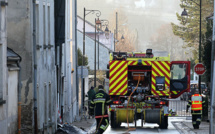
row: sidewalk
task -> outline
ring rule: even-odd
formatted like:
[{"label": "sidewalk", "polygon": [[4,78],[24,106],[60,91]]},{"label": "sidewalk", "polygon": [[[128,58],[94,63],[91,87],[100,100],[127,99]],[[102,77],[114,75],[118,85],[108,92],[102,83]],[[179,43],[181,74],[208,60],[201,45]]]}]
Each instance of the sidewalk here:
[{"label": "sidewalk", "polygon": [[182,134],[209,134],[209,122],[205,121],[202,121],[199,127],[199,129],[194,129],[192,124],[192,120],[185,120],[187,121],[182,121],[172,122],[175,128]]},{"label": "sidewalk", "polygon": [[202,121],[199,127],[199,129],[194,129],[192,123],[193,122],[183,122],[183,124],[185,124],[188,128],[189,126],[189,129],[193,132],[197,134],[209,134],[209,127],[210,123],[206,121]]},{"label": "sidewalk", "polygon": [[66,124],[60,125],[59,123],[59,127],[56,133],[54,134],[89,134],[93,132],[95,130],[96,126],[96,121],[95,119],[91,117],[91,119],[83,119],[81,120],[79,119],[71,124]]},{"label": "sidewalk", "polygon": [[94,117],[93,119],[92,116],[89,120],[88,117],[85,121],[85,119],[83,119],[79,121],[74,122],[70,125],[76,126],[76,127],[81,129],[86,132],[89,132],[87,131],[91,130],[92,127],[96,125],[96,121]]}]

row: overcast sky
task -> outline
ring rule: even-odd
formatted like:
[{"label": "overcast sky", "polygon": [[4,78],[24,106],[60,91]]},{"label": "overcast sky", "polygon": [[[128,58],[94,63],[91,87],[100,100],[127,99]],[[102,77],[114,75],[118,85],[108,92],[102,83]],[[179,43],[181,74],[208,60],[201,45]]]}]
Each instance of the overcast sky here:
[{"label": "overcast sky", "polygon": [[[180,4],[180,0],[77,0],[78,2],[78,15],[82,17],[83,17],[83,8],[90,9],[96,9],[101,11],[102,13],[101,18],[106,19],[110,18],[110,14],[111,14],[116,10],[120,8],[124,11],[128,18],[128,23],[129,27],[137,31],[138,35],[138,42],[139,48],[144,49],[149,45],[150,40],[151,36],[152,36],[157,33],[157,31],[161,26],[166,24],[170,24],[171,22],[178,23],[176,16],[176,12],[181,13],[182,10],[179,5]],[[95,18],[95,15],[89,15],[85,18],[89,21],[93,22]],[[120,13],[119,16],[120,18]]]}]

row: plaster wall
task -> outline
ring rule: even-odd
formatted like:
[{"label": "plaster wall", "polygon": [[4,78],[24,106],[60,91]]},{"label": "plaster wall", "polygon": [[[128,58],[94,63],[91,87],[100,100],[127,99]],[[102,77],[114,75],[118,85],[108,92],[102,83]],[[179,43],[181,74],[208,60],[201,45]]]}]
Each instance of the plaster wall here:
[{"label": "plaster wall", "polygon": [[[37,0],[35,12],[36,12],[36,41],[38,48],[36,51],[37,57],[37,61],[35,62],[37,65],[37,98],[38,128],[40,133],[53,133],[56,128],[56,77],[55,61],[54,38],[54,0]],[[21,66],[22,68],[22,88],[21,92],[22,98],[22,126],[23,132],[29,133],[33,132],[34,125],[33,98],[33,67],[34,63],[33,58],[33,20],[32,1],[26,0],[8,0],[9,4],[8,19],[8,46],[17,52],[22,58]],[[51,126],[49,127],[43,127],[45,126]]]},{"label": "plaster wall", "polygon": [[[6,20],[7,16],[6,12],[8,7],[0,6],[0,69],[1,67],[0,72],[0,133],[2,134],[6,134],[8,133],[7,124],[8,120],[7,117],[8,107],[7,103],[8,99],[7,82],[7,60],[6,62],[7,56],[7,35]],[[1,103],[4,101],[6,101],[6,103]],[[6,2],[8,1],[6,0],[5,0]]]}]

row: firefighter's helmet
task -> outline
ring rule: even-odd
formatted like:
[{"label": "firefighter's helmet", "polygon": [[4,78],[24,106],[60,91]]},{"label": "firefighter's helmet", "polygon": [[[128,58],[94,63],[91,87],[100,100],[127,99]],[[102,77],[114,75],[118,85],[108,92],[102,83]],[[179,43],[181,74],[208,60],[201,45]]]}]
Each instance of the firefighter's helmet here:
[{"label": "firefighter's helmet", "polygon": [[195,94],[199,94],[199,89],[195,89]]}]

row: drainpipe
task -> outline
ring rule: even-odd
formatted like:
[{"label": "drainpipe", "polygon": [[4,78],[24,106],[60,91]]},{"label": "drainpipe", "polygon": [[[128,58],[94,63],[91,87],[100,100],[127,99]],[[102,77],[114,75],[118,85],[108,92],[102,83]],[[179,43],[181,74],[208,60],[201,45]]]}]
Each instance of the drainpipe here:
[{"label": "drainpipe", "polygon": [[33,98],[34,102],[34,133],[37,134],[38,134],[38,130],[37,115],[37,59],[36,55],[37,57],[36,52],[36,15],[35,11],[36,7],[36,0],[32,0],[33,4],[33,56],[34,68],[33,66],[34,70],[33,72],[34,74],[34,79],[33,86],[34,86],[33,90],[34,94]]},{"label": "drainpipe", "polygon": [[19,66],[18,80],[18,134],[21,134],[21,86],[22,88],[21,81],[21,67],[19,62],[21,61],[18,61],[17,64],[18,68]]},{"label": "drainpipe", "polygon": [[77,48],[77,44],[78,46],[77,42],[78,44],[77,39],[77,0],[75,0],[75,51],[76,65],[76,95],[77,103],[76,108],[77,116],[79,116],[79,85],[78,70],[78,61]]}]

